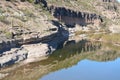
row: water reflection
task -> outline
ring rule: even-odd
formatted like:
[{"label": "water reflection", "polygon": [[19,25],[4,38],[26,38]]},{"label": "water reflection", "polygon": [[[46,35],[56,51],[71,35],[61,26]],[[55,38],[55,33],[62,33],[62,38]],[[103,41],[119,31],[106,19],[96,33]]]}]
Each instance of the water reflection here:
[{"label": "water reflection", "polygon": [[67,69],[63,69],[49,74],[48,75],[41,78],[40,80],[57,80],[55,79],[60,80],[120,80],[120,75],[119,77],[120,71],[120,59],[116,59],[118,60],[107,62],[108,63],[104,62],[99,62],[87,60],[84,60],[80,62],[76,65],[72,67]]},{"label": "water reflection", "polygon": [[[115,77],[116,76],[119,80],[118,74],[116,72],[116,71],[120,71],[119,65],[120,61],[119,59],[111,63],[105,61],[111,61],[117,59],[119,56],[120,58],[120,47],[112,45],[113,44],[108,44],[104,43],[104,44],[100,42],[93,42],[85,40],[81,40],[79,43],[72,45],[65,46],[65,48],[59,50],[54,52],[53,54],[48,57],[48,59],[33,63],[29,64],[26,65],[16,69],[16,70],[10,72],[10,75],[8,76],[4,79],[3,80],[40,80],[77,80],[88,80],[84,78],[89,78],[89,80],[93,80],[97,80],[97,74],[102,77],[99,79],[98,80],[111,80],[113,79],[108,79],[109,77],[104,79],[102,78],[103,74],[105,77],[110,76],[113,74],[111,72],[111,75],[106,73],[104,75],[103,71],[110,72],[108,71],[112,70],[114,74],[115,73],[112,77],[116,80]],[[91,75],[92,76],[96,77],[96,78],[92,79]],[[43,76],[47,74],[48,74],[47,76],[43,77]],[[102,75],[99,74],[102,73]],[[51,73],[52,72],[54,73]],[[71,74],[68,74],[69,73]],[[86,76],[88,77],[85,77]]]}]

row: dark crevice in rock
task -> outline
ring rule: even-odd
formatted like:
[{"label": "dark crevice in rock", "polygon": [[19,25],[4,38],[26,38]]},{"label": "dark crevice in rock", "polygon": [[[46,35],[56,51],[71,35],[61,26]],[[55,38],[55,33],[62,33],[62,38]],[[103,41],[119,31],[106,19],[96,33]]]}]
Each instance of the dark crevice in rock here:
[{"label": "dark crevice in rock", "polygon": [[47,4],[46,0],[35,0],[34,3],[37,4],[42,3],[43,5],[43,7],[48,7]]},{"label": "dark crevice in rock", "polygon": [[118,9],[118,7],[114,4],[112,5],[108,4],[110,5],[106,5],[105,9],[112,11],[117,11]]},{"label": "dark crevice in rock", "polygon": [[101,0],[104,2],[116,2],[116,0]]}]

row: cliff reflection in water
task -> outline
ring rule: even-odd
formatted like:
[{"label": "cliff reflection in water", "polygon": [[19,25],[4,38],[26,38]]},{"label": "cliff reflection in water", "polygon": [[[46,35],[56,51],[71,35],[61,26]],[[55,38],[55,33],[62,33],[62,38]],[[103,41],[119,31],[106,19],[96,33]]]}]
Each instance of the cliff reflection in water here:
[{"label": "cliff reflection in water", "polygon": [[18,69],[11,72],[9,76],[8,76],[4,79],[2,80],[17,80],[15,79],[20,80],[37,80],[41,77],[51,72],[53,72],[61,69],[70,67],[77,64],[80,61],[84,59],[88,59],[98,61],[108,61],[118,59],[116,58],[120,57],[120,47],[112,45],[113,44],[107,44],[99,42],[91,42],[86,40],[82,40],[78,43],[73,45],[72,44],[64,47],[65,48],[56,51],[46,59],[39,62],[32,63],[25,66],[21,67]]}]

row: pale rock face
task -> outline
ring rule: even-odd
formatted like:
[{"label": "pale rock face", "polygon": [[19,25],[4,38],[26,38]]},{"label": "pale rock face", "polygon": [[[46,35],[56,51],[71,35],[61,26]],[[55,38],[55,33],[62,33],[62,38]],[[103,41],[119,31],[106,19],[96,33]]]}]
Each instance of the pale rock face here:
[{"label": "pale rock face", "polygon": [[[28,51],[28,55],[26,60],[23,62],[27,62],[25,63],[36,61],[40,59],[40,57],[47,56],[49,53],[50,55],[50,50],[48,46],[48,44],[43,44],[39,43],[37,44],[33,44],[29,45],[31,44],[27,45],[23,45],[22,47]],[[51,49],[52,49],[52,48],[51,47]]]},{"label": "pale rock face", "polygon": [[[25,45],[23,46],[27,51],[28,49],[28,58],[33,58],[40,57],[47,54],[46,52],[49,50],[48,47],[48,45],[46,44],[33,44],[29,45]],[[43,53],[44,53],[44,54],[43,55]]]},{"label": "pale rock face", "polygon": [[9,73],[4,73],[6,74],[0,73],[0,79],[1,79],[7,76]]},{"label": "pale rock face", "polygon": [[114,24],[110,26],[109,29],[112,33],[120,33],[120,26],[118,25],[114,25]]},{"label": "pale rock face", "polygon": [[76,25],[75,27],[76,31],[80,31],[83,30],[82,26],[81,26],[77,24]]},{"label": "pale rock face", "polygon": [[[23,61],[25,62],[23,63],[28,63],[36,61],[39,61],[41,58],[40,57],[46,56],[50,54],[51,53],[57,49],[55,48],[54,49],[51,45],[50,47],[47,43],[38,43],[36,44],[31,44],[23,45],[19,48],[14,48],[9,51],[7,51],[1,54],[0,57],[0,68],[3,67],[16,63]],[[56,43],[55,47],[58,45]]]}]

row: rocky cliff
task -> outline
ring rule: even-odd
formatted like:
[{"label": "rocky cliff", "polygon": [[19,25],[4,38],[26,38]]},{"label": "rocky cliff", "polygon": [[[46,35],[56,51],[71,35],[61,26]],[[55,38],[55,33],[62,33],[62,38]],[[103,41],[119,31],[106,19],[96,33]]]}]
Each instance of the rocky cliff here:
[{"label": "rocky cliff", "polygon": [[54,14],[52,15],[60,21],[65,23],[63,24],[65,24],[69,27],[70,26],[75,26],[77,24],[81,26],[86,26],[90,24],[96,24],[97,26],[97,21],[99,26],[101,22],[102,24],[103,21],[101,16],[94,13],[83,12],[71,10],[72,9],[67,9],[64,7],[56,7],[52,6],[52,8],[50,8],[51,15],[52,14]]}]

